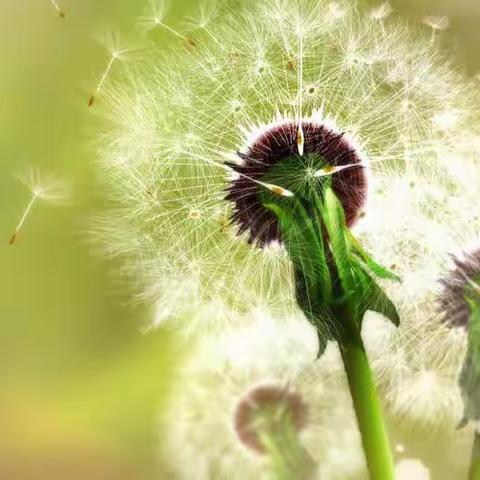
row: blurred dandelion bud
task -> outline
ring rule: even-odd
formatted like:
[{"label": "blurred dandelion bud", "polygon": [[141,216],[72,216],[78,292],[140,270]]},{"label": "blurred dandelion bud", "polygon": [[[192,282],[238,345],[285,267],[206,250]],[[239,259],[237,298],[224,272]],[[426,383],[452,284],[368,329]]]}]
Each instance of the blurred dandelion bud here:
[{"label": "blurred dandelion bud", "polygon": [[17,175],[19,180],[30,190],[31,197],[10,239],[9,244],[12,245],[18,241],[19,235],[22,229],[32,212],[34,205],[39,201],[57,204],[63,204],[68,200],[69,194],[69,190],[66,183],[52,174],[42,174],[37,168],[31,168],[25,172]]},{"label": "blurred dandelion bud", "polygon": [[206,480],[213,478],[228,478],[232,480],[242,480],[246,478],[298,480],[357,480],[364,477],[366,468],[361,453],[360,441],[351,411],[345,384],[341,375],[341,365],[338,353],[332,346],[320,362],[311,362],[317,348],[311,327],[305,322],[292,321],[278,322],[260,313],[255,324],[237,327],[215,339],[204,339],[193,353],[179,379],[178,391],[173,392],[172,405],[162,416],[162,426],[168,432],[163,443],[168,458],[176,459],[181,451],[182,462],[172,462],[173,477]]}]

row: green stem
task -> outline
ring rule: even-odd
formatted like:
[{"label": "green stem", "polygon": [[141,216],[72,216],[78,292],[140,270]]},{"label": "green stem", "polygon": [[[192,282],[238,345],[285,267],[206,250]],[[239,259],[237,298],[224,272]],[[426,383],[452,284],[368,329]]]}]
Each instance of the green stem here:
[{"label": "green stem", "polygon": [[393,460],[385,424],[382,415],[381,404],[376,391],[374,380],[360,334],[357,338],[346,340],[340,346],[341,352],[359,428],[371,480],[394,480]]},{"label": "green stem", "polygon": [[471,461],[469,475],[469,480],[480,480],[480,434],[477,430],[475,433],[473,445],[472,450]]}]

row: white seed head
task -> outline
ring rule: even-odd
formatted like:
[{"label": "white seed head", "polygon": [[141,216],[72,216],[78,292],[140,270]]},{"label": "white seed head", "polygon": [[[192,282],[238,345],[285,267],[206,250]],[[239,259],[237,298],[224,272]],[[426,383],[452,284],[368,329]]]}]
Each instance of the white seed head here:
[{"label": "white seed head", "polygon": [[[196,48],[185,49],[183,45],[155,47],[143,68],[125,68],[124,79],[107,92],[108,126],[99,143],[107,191],[117,208],[106,214],[101,230],[107,250],[125,259],[126,270],[138,287],[141,298],[156,304],[156,324],[174,320],[184,332],[214,330],[249,317],[249,312],[261,306],[280,319],[300,315],[296,304],[291,267],[284,251],[262,250],[246,242],[247,235],[236,235],[237,228],[230,223],[233,205],[223,198],[232,180],[231,161],[271,127],[286,121],[312,121],[324,125],[334,125],[349,138],[354,137],[369,174],[368,197],[364,216],[355,227],[355,234],[380,263],[391,267],[404,279],[402,287],[386,285],[404,320],[406,337],[422,323],[437,325],[431,302],[438,278],[444,273],[450,253],[466,242],[480,227],[476,210],[480,172],[476,150],[480,143],[478,97],[476,90],[422,33],[422,29],[402,22],[392,14],[388,22],[375,22],[349,2],[270,0],[220,6],[209,19],[208,27],[195,31]],[[314,176],[305,169],[305,178],[334,176],[342,172],[323,170]],[[439,326],[430,335],[447,335]],[[428,347],[437,352],[446,345],[439,344]],[[315,94],[307,94],[310,85],[315,85]]]},{"label": "white seed head", "polygon": [[[318,465],[318,471],[313,478],[335,480],[361,478],[366,469],[345,380],[341,374],[341,366],[338,350],[329,348],[320,361],[315,361],[316,350],[315,333],[308,323],[296,320],[283,322],[268,318],[267,311],[257,310],[255,324],[235,328],[214,340],[205,338],[193,353],[180,377],[172,399],[172,404],[162,417],[161,427],[169,434],[162,434],[162,448],[166,449],[167,458],[172,458],[172,471],[180,478],[194,478],[198,480],[210,480],[215,477],[236,480],[269,478],[270,467],[268,455],[260,454],[245,430],[245,415],[239,419],[239,407],[245,413],[245,402],[259,396],[255,392],[284,392],[293,400],[290,405],[299,416],[302,427],[296,431],[301,445]],[[255,405],[250,404],[250,411],[255,410]],[[183,461],[176,461],[180,454]],[[255,424],[249,429],[255,431]]]}]

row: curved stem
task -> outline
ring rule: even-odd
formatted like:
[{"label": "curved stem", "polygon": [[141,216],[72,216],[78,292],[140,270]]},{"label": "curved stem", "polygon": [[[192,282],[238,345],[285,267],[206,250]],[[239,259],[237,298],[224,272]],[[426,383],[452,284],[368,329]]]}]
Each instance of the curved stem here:
[{"label": "curved stem", "polygon": [[383,419],[380,401],[374,383],[374,379],[368,361],[361,337],[354,338],[345,341],[340,344],[341,353],[350,389],[352,399],[362,440],[363,447],[371,480],[394,480],[393,460],[385,424]]},{"label": "curved stem", "polygon": [[473,445],[472,450],[471,461],[469,475],[469,480],[480,480],[480,432],[476,429],[475,433]]}]

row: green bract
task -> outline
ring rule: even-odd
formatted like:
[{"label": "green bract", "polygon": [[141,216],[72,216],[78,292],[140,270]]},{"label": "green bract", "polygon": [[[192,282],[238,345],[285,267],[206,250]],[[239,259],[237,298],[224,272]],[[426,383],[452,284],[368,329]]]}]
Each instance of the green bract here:
[{"label": "green bract", "polygon": [[346,226],[342,207],[331,188],[327,185],[322,199],[316,196],[310,204],[298,196],[264,205],[275,212],[280,221],[283,237],[290,257],[294,266],[296,285],[296,298],[306,316],[319,332],[321,353],[329,339],[341,342],[346,338],[359,335],[363,318],[367,310],[383,314],[398,326],[399,316],[396,307],[376,282],[373,276],[398,280],[397,276],[377,264],[362,248],[354,236]]}]

